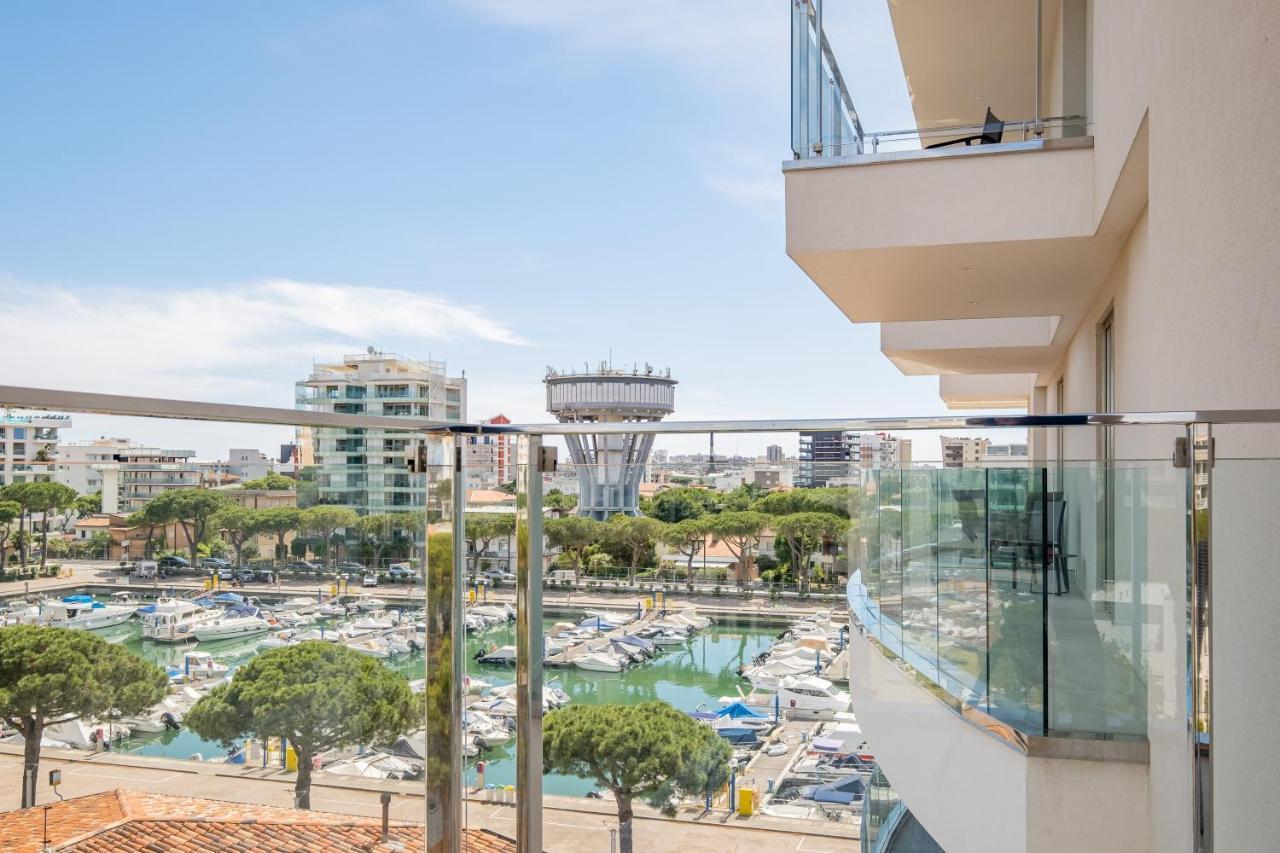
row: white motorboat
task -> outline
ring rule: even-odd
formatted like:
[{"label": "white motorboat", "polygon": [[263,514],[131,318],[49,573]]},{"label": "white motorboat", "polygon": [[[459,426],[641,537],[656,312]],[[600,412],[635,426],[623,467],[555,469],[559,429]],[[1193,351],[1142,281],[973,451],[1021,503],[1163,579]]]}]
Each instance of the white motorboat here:
[{"label": "white motorboat", "polygon": [[480,746],[489,749],[506,744],[511,738],[512,734],[506,725],[479,711],[470,711],[466,713],[465,724],[465,730],[468,736]]},{"label": "white motorboat", "polygon": [[225,676],[229,670],[228,666],[215,660],[211,654],[207,652],[194,650],[186,652],[177,667],[181,674],[188,678],[201,680]]},{"label": "white motorboat", "polygon": [[476,653],[474,659],[482,664],[493,665],[514,666],[516,662],[516,649],[514,645],[492,647],[487,651],[482,649]]},{"label": "white motorboat", "polygon": [[284,611],[282,612],[272,612],[272,618],[277,625],[283,626],[289,628],[297,628],[312,624],[313,620],[312,616],[295,611]]},{"label": "white motorboat", "polygon": [[362,654],[381,659],[385,659],[391,657],[392,653],[391,649],[385,640],[376,637],[358,641],[348,642],[344,645],[351,649]]},{"label": "white motorboat", "polygon": [[342,641],[344,638],[340,631],[333,629],[315,628],[295,635],[298,642],[319,641],[336,643]]},{"label": "white motorboat", "polygon": [[95,630],[112,627],[121,624],[131,618],[137,608],[129,605],[106,604],[96,601],[92,596],[78,594],[66,596],[59,600],[50,600],[42,601],[39,606],[39,622],[50,626],[80,630]]},{"label": "white motorboat", "polygon": [[621,672],[626,664],[625,659],[618,655],[607,651],[600,651],[596,652],[589,652],[574,659],[573,663],[578,668],[591,671],[612,672]]},{"label": "white motorboat", "polygon": [[689,637],[685,634],[672,630],[662,630],[650,634],[645,638],[650,640],[659,646],[670,646],[683,645],[688,641]]},{"label": "white motorboat", "polygon": [[849,712],[851,705],[851,698],[848,692],[837,689],[831,681],[817,676],[811,676],[785,678],[780,682],[777,692],[781,708],[804,713],[809,716],[833,717],[837,713]]},{"label": "white motorboat", "polygon": [[227,615],[193,627],[191,633],[198,641],[205,642],[248,637],[266,633],[273,627],[265,619],[256,615]]},{"label": "white motorboat", "polygon": [[515,617],[515,612],[511,605],[504,603],[498,604],[485,604],[472,607],[469,612],[498,621],[513,621]]},{"label": "white motorboat", "polygon": [[193,628],[221,618],[222,611],[210,609],[192,600],[173,598],[160,598],[142,618],[142,637],[158,642],[185,642],[194,638]]},{"label": "white motorboat", "polygon": [[358,597],[354,604],[357,609],[364,611],[384,610],[387,606],[385,601],[369,594],[365,594]]},{"label": "white motorboat", "polygon": [[289,628],[276,631],[261,641],[260,646],[267,649],[274,648],[280,648],[296,644],[301,641],[298,638],[299,631],[297,629]]},{"label": "white motorboat", "polygon": [[270,606],[273,611],[282,611],[309,612],[316,609],[318,604],[317,599],[309,596],[299,596],[290,598]]},{"label": "white motorboat", "polygon": [[346,615],[346,606],[333,601],[329,601],[319,605],[315,608],[315,612],[318,616],[329,617],[340,617]]}]

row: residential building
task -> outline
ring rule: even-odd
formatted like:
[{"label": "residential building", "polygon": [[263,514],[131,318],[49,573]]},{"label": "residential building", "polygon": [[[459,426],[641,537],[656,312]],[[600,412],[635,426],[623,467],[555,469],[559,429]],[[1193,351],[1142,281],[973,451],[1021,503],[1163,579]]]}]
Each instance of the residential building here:
[{"label": "residential building", "polygon": [[103,490],[102,466],[115,461],[116,454],[135,445],[130,439],[101,437],[96,439],[64,443],[57,445],[57,462],[54,475],[55,480],[76,490],[80,494],[89,495]]},{"label": "residential building", "polygon": [[767,490],[771,490],[779,488],[792,488],[795,484],[795,475],[796,471],[794,466],[780,463],[755,463],[746,467],[743,478],[744,482],[753,484]]},{"label": "residential building", "polygon": [[795,486],[804,488],[825,487],[832,478],[847,477],[851,470],[859,464],[860,441],[858,433],[843,431],[811,431],[799,433],[799,463]]},{"label": "residential building", "polygon": [[770,463],[779,463],[783,462],[785,458],[783,448],[779,445],[773,444],[766,447],[766,461]]},{"label": "residential building", "polygon": [[1013,442],[1011,443],[988,443],[982,455],[982,465],[989,468],[998,467],[1024,467],[1030,464],[1029,449],[1028,444],[1024,442]]},{"label": "residential building", "polygon": [[134,513],[159,495],[171,490],[201,487],[201,473],[199,465],[192,461],[196,453],[192,450],[132,446],[117,449],[112,455],[114,461],[97,466],[102,475],[103,513]]},{"label": "residential building", "polygon": [[[514,443],[510,435],[505,433],[481,433],[465,436],[463,463],[468,489],[489,489],[515,481]],[[483,424],[511,424],[510,420],[501,413],[481,422]]]},{"label": "residential building", "polygon": [[[296,406],[307,411],[427,418],[439,421],[462,422],[466,417],[466,378],[447,376],[444,361],[420,361],[370,348],[366,353],[346,355],[341,362],[314,364],[308,378],[296,383]],[[320,503],[348,506],[363,514],[408,511],[424,506],[424,487],[409,476],[407,465],[411,450],[421,441],[414,434],[392,430],[323,428],[298,432],[299,444],[311,449],[300,454],[303,461],[312,456]]]},{"label": "residential building", "polygon": [[942,462],[944,468],[965,468],[978,466],[982,460],[990,441],[985,438],[962,436],[941,436]]},{"label": "residential building", "polygon": [[241,480],[248,480],[259,479],[276,470],[275,463],[267,455],[256,449],[233,448],[228,451],[227,472]]},{"label": "residential building", "polygon": [[910,467],[912,461],[911,440],[892,436],[886,433],[865,433],[859,435],[859,463],[862,468],[887,468]]},{"label": "residential building", "polygon": [[59,430],[70,428],[71,422],[68,416],[43,414],[31,415],[19,415],[8,413],[0,413],[0,485],[24,482],[51,480],[56,472],[56,461]]},{"label": "residential building", "polygon": [[[815,2],[794,3],[792,158],[784,163],[787,253],[852,322],[880,324],[881,351],[907,376],[938,376],[940,397],[952,410],[1020,408],[1032,414],[1115,412],[1202,412],[1274,408],[1280,393],[1280,299],[1280,243],[1275,238],[1280,171],[1273,148],[1280,117],[1261,106],[1280,83],[1280,6],[1239,0],[1218,3],[971,0],[887,4],[915,120],[903,134],[862,126],[851,94],[867,83],[840,73],[841,45],[822,36]],[[1272,723],[1280,660],[1258,652],[1275,634],[1280,585],[1266,531],[1280,512],[1273,460],[1278,436],[1275,426],[1213,426],[1216,465],[1198,466],[1211,444],[1201,428],[1189,454],[1184,427],[1072,426],[1028,429],[1029,480],[1021,471],[986,471],[987,478],[1023,484],[1023,500],[998,504],[975,470],[933,469],[921,476],[935,488],[941,550],[893,538],[908,508],[880,502],[880,541],[864,522],[863,589],[874,598],[880,573],[927,551],[949,581],[946,590],[902,587],[885,598],[878,617],[900,619],[937,609],[932,652],[877,626],[875,613],[853,616],[850,648],[854,710],[887,779],[920,825],[947,851],[1271,850],[1280,831],[1273,795],[1280,733]],[[969,560],[986,566],[964,606],[989,616],[998,633],[940,609],[966,590]],[[968,643],[993,666],[962,689],[951,679]],[[1176,461],[1213,480],[1214,505],[1203,516],[1200,481],[1192,505]],[[1014,573],[1029,552],[1056,577],[1031,587]],[[957,445],[949,465],[977,464],[980,444]],[[1006,669],[1018,641],[1026,641],[1025,669]],[[1020,717],[1009,708],[1014,694],[1036,713]],[[1037,542],[1041,544],[1019,555],[1002,542]],[[990,532],[1018,517],[1041,523]],[[876,849],[894,849],[882,831]]]}]

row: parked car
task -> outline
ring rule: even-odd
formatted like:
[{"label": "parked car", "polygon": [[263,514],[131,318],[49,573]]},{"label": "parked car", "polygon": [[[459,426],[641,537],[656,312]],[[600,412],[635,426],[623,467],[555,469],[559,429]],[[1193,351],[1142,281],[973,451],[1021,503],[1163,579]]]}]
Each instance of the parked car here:
[{"label": "parked car", "polygon": [[365,574],[362,581],[362,587],[374,587],[378,586],[378,579],[376,574]]},{"label": "parked car", "polygon": [[516,581],[516,575],[510,572],[494,570],[486,571],[483,577],[487,578],[489,584],[494,585],[500,585],[507,584],[514,585]]},{"label": "parked car", "polygon": [[235,573],[235,578],[242,583],[248,583],[256,580],[256,574],[254,570],[247,568],[240,568]]},{"label": "parked car", "polygon": [[321,568],[315,564],[305,560],[297,560],[285,564],[284,568],[295,571],[317,571]]},{"label": "parked car", "polygon": [[336,567],[339,572],[353,572],[359,574],[363,574],[368,571],[367,567],[361,563],[349,561],[338,562]]},{"label": "parked car", "polygon": [[268,568],[258,568],[252,571],[253,576],[253,580],[267,584],[273,584],[275,581],[275,574],[273,570]]},{"label": "parked car", "polygon": [[231,562],[225,559],[216,557],[208,557],[201,560],[200,565],[204,568],[213,571],[224,573],[231,569]]},{"label": "parked car", "polygon": [[399,563],[390,566],[387,573],[389,578],[393,581],[411,581],[417,578],[417,574],[409,564],[405,563]]},{"label": "parked car", "polygon": [[190,562],[185,558],[177,555],[169,555],[161,558],[158,562],[159,569],[189,569],[191,566]]}]

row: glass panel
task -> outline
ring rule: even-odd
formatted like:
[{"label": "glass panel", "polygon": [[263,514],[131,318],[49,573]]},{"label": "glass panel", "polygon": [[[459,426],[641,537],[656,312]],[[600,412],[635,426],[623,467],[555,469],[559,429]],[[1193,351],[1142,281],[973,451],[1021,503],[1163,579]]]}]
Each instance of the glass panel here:
[{"label": "glass panel", "polygon": [[937,480],[934,470],[908,469],[901,472],[903,491],[901,510],[902,527],[902,628],[904,645],[921,658],[914,665],[932,671],[938,665],[938,607]]},{"label": "glass panel", "polygon": [[987,658],[987,562],[986,557],[987,523],[985,472],[979,469],[944,468],[933,472],[938,479],[937,520],[938,581],[938,657],[942,686],[961,699],[986,708]]}]

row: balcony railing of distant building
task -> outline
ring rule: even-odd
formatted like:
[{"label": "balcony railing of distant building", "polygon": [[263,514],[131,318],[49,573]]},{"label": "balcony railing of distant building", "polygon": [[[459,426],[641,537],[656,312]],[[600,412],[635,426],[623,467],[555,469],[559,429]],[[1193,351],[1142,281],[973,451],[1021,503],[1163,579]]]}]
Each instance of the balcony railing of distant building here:
[{"label": "balcony railing of distant building", "polygon": [[1028,91],[1034,86],[1034,115],[997,118],[999,129],[985,123],[921,127],[898,130],[865,131],[848,86],[831,47],[823,25],[823,0],[793,0],[791,27],[791,146],[794,160],[825,159],[923,149],[967,137],[979,145],[942,145],[929,152],[937,156],[989,153],[994,149],[982,150],[984,144],[1035,143],[1058,137],[1087,135],[1088,119],[1080,114],[1045,116],[1043,110],[1043,47],[1040,36],[1041,3],[1034,0],[1036,11],[1035,44],[1035,68],[1027,74]]}]

